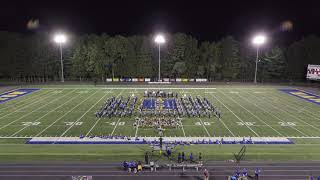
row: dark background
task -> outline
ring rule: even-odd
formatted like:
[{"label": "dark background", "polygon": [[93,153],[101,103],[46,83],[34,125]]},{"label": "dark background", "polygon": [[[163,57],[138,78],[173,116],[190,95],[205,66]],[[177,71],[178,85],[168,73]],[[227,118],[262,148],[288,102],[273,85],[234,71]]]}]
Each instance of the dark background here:
[{"label": "dark background", "polygon": [[[1,1],[0,10],[0,30],[13,32],[32,33],[25,27],[29,19],[39,19],[41,28],[36,31],[55,31],[60,29],[77,34],[97,33],[98,34],[104,32],[111,35],[119,34],[123,35],[146,34],[154,33],[159,31],[171,33],[180,32],[190,34],[201,40],[208,40],[212,41],[217,40],[227,35],[232,35],[237,39],[241,41],[246,39],[256,32],[264,31],[281,41],[289,43],[299,39],[310,34],[319,34],[320,30],[320,23],[319,1],[313,0],[280,0],[276,1],[270,0],[218,0],[205,1],[199,0],[184,1],[180,0],[163,1],[147,0],[130,0],[126,1],[116,0],[92,0],[88,1],[80,0],[66,0],[62,1],[58,0],[26,1],[11,0],[9,1]],[[289,32],[281,32],[280,27],[281,23],[288,20],[293,23],[293,29]]]}]

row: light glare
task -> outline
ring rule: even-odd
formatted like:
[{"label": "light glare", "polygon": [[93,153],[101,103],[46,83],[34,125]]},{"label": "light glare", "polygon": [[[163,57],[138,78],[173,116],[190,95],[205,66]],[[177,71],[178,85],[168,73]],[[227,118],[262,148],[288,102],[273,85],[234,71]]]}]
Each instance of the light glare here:
[{"label": "light glare", "polygon": [[155,41],[156,43],[161,44],[165,43],[165,40],[164,36],[159,34],[160,35],[158,35],[155,37]]},{"label": "light glare", "polygon": [[63,34],[57,34],[56,36],[55,34],[54,41],[57,43],[65,43],[67,40],[65,35]]},{"label": "light glare", "polygon": [[254,37],[252,42],[254,43],[252,44],[259,45],[264,44],[266,40],[266,36],[264,35],[258,35]]}]

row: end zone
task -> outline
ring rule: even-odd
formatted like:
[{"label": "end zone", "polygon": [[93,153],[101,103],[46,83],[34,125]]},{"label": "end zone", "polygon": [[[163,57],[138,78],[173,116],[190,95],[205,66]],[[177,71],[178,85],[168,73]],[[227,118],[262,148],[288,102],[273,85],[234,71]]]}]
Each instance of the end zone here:
[{"label": "end zone", "polygon": [[0,94],[0,104],[1,104],[14,99],[31,93],[35,91],[41,90],[37,88],[29,88],[31,89],[27,88],[29,89],[15,89],[15,90]]}]

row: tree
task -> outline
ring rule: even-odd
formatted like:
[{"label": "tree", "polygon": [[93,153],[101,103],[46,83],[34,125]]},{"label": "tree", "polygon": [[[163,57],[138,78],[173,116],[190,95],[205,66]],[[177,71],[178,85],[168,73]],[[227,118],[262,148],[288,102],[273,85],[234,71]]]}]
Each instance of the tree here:
[{"label": "tree", "polygon": [[262,81],[267,80],[272,80],[272,79],[276,80],[280,80],[284,78],[285,76],[287,67],[285,58],[284,53],[282,49],[278,47],[273,47],[268,53],[267,51],[263,57],[261,57],[261,61],[259,61],[259,68],[261,73],[259,75],[262,80]]}]

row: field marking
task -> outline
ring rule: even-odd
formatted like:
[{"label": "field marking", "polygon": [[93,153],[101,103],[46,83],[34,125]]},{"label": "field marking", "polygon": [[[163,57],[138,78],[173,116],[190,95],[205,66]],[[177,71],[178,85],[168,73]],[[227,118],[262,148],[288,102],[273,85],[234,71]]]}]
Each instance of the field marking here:
[{"label": "field marking", "polygon": [[[268,111],[264,110],[264,109],[259,107],[260,109],[261,109],[265,112],[274,117],[282,122],[284,122],[284,121],[275,115],[271,113]],[[304,136],[309,136],[307,135],[301,131],[292,126],[288,126],[291,128],[295,130]],[[253,97],[261,102],[261,101],[257,96],[253,95],[252,94]],[[251,94],[247,92],[246,92],[249,96]],[[273,108],[275,107],[271,106],[269,106]],[[257,106],[258,108],[258,106],[255,104]]]},{"label": "field marking", "polygon": [[[234,133],[230,130],[228,126],[223,122],[221,117],[217,119],[220,121],[218,122],[221,122],[225,128],[229,131],[231,135],[235,137]],[[210,118],[209,119],[214,122],[214,120]],[[201,94],[200,97],[202,97]],[[215,93],[217,93],[216,91]]]},{"label": "field marking", "polygon": [[[232,136],[236,136],[234,134],[229,128],[222,120],[221,116],[219,119],[218,117],[219,122],[221,122],[225,128],[229,131]],[[210,121],[213,121],[214,123],[214,120],[210,118],[209,117]],[[200,97],[202,97],[201,94]],[[215,93],[217,93],[216,91]]]},{"label": "field marking", "polygon": [[121,118],[119,118],[111,134],[111,136],[112,136],[119,123],[119,120],[120,122]]},{"label": "field marking", "polygon": [[237,120],[238,119],[245,124],[245,126],[253,132],[256,136],[260,137],[259,134],[256,133],[253,129],[246,125],[242,119],[240,118],[230,109],[222,102],[217,98],[213,95],[211,93],[210,95],[220,102],[223,106],[229,110],[236,118],[237,116]]},{"label": "field marking", "polygon": [[[41,97],[36,98],[33,102],[32,100],[31,103],[27,106],[24,104],[21,105],[16,107],[13,107],[13,109],[16,109],[14,111],[10,112],[8,114],[5,113],[8,111],[3,111],[0,115],[1,116],[0,119],[9,115],[16,112],[20,111],[22,109],[24,109],[35,103],[40,101],[41,103],[41,99],[45,97],[48,97],[48,94],[51,94],[49,93],[53,91],[49,91],[46,93],[44,93],[44,96],[42,93]],[[20,107],[24,107],[20,109],[19,109]],[[3,116],[3,114],[7,114],[6,115]],[[19,110],[17,110],[18,108]]]},{"label": "field marking", "polygon": [[[277,91],[282,93],[280,94],[285,94],[287,96],[292,97],[288,100],[298,108],[302,108],[301,107],[307,111],[312,114],[316,112],[310,112],[314,110],[309,111],[311,110],[308,108],[314,107],[315,103],[314,105],[313,103],[309,105],[311,106],[305,106],[306,104],[310,104],[308,103],[305,102],[310,102],[305,100],[306,99],[299,98],[290,94],[286,93],[282,91]],[[277,93],[276,92],[276,96],[280,98],[278,99],[283,99],[283,96]],[[295,88],[296,89],[300,91],[305,92],[305,91]],[[313,93],[307,92],[308,93],[312,94]]]},{"label": "field marking", "polygon": [[[183,134],[186,138],[186,132],[185,134],[184,126],[182,120],[182,118],[180,122],[181,122],[181,129],[183,133]],[[184,89],[181,91],[184,92]],[[183,92],[183,94],[184,94],[184,93]]]},{"label": "field marking", "polygon": [[[306,106],[305,106],[301,108],[300,105],[295,105],[295,104],[294,102],[293,105],[296,106],[296,108],[294,107],[289,106],[285,103],[283,103],[285,106],[295,110],[299,112],[300,114],[300,112],[304,114],[309,116],[310,117],[315,118],[319,120],[320,120],[320,118],[313,114],[315,113],[317,112],[312,112],[307,109]],[[283,97],[281,96],[275,95],[279,98],[277,99],[283,99]],[[308,112],[310,113],[308,113],[303,112],[304,110]],[[295,101],[290,101],[293,102]],[[294,95],[293,97],[295,97]],[[300,109],[297,109],[298,108]]]},{"label": "field marking", "polygon": [[[51,127],[57,122],[67,115],[68,114],[73,110],[79,106],[80,105],[87,100],[97,92],[99,92],[97,91],[94,93],[93,93],[78,104],[72,108],[67,112],[61,116],[48,126],[45,128],[40,132],[36,135],[34,136],[37,137],[47,130],[47,129]],[[79,93],[78,95],[80,96],[81,94]]]},{"label": "field marking", "polygon": [[210,133],[208,131],[203,122],[200,118],[198,118],[200,121],[208,136],[211,137]]},{"label": "field marking", "polygon": [[185,131],[184,128],[183,122],[181,120],[181,127],[184,137],[186,137]]},{"label": "field marking", "polygon": [[[34,93],[39,92],[38,94],[28,93],[30,94],[25,95],[26,98],[15,103],[13,102],[15,101],[11,101],[12,103],[11,104],[7,104],[7,106],[5,106],[1,108],[0,107],[0,112],[5,112],[7,111],[3,111],[3,110],[11,107],[21,103],[22,102],[29,101],[27,100],[34,99],[38,99],[40,95],[41,98],[41,96],[47,94],[44,92],[51,92],[49,91],[41,91],[41,89],[38,91],[34,91],[36,92]],[[4,106],[7,102],[11,102],[9,101],[8,100],[5,104],[4,102]],[[27,95],[32,95],[34,96],[29,96],[27,97]],[[22,106],[24,105],[19,105]],[[23,97],[22,95],[21,97]],[[18,98],[17,99],[18,101]]]},{"label": "field marking", "polygon": [[[139,122],[136,126],[135,137],[139,136],[138,135],[139,125]],[[137,89],[134,89],[135,94],[137,94]],[[122,90],[121,94],[123,92]]]},{"label": "field marking", "polygon": [[[33,110],[26,114],[25,114],[17,119],[13,121],[12,121],[9,123],[1,127],[0,128],[1,129],[2,129],[16,122],[17,121],[18,121],[23,118],[31,114],[37,110],[40,109],[49,104],[53,101],[55,101],[53,100],[51,101],[49,101],[49,103],[43,106],[41,106]],[[42,102],[45,98],[46,99],[56,94],[52,94],[47,96],[43,99],[42,98]],[[0,116],[0,119],[4,117],[6,116],[2,116],[1,118]],[[31,104],[33,104],[32,102]]]},{"label": "field marking", "polygon": [[[254,114],[249,110],[236,101],[230,96],[227,96],[227,97],[237,104],[248,112],[257,119],[261,122],[262,122],[269,127],[274,131],[280,135],[281,136],[282,136],[284,135],[280,133],[280,132],[273,128],[259,117]],[[239,94],[235,94],[238,96],[243,99]],[[225,95],[222,91],[221,93]]]},{"label": "field marking", "polygon": [[[297,117],[292,115],[292,114],[285,110],[284,110],[278,106],[278,108],[276,109],[278,109],[292,117],[297,120],[304,123],[317,130],[320,131],[320,129],[318,128],[317,128],[311,124],[308,123],[304,121],[299,118],[297,118]],[[267,101],[269,100],[269,102],[271,101],[267,98],[264,98],[268,100]],[[272,101],[270,102],[274,104]]]},{"label": "field marking", "polygon": [[[93,108],[104,98],[106,97],[108,93],[107,93],[104,95],[94,104],[84,113],[83,114],[83,115],[74,122],[67,130],[60,135],[60,137],[64,136],[75,124],[79,121]],[[93,94],[97,93],[99,90],[94,93]]]},{"label": "field marking", "polygon": [[[41,119],[49,114],[55,110],[61,107],[72,100],[78,96],[74,96],[74,97],[65,102],[52,110],[48,112],[42,116],[31,122],[37,122]],[[28,127],[31,127],[27,125],[27,126],[24,127],[12,134],[11,136],[15,136],[16,135]],[[71,93],[72,93],[76,90],[72,90],[74,91],[71,91],[56,99],[53,101],[63,98]]]},{"label": "field marking", "polygon": [[[100,117],[100,119],[99,117],[97,121],[96,119],[96,122],[94,124],[86,134],[85,136],[88,136],[95,127],[100,121],[102,117]],[[121,91],[121,93],[120,93],[115,97],[118,97],[122,94],[123,91]],[[112,93],[109,91],[107,92],[105,93],[107,94]]]}]

